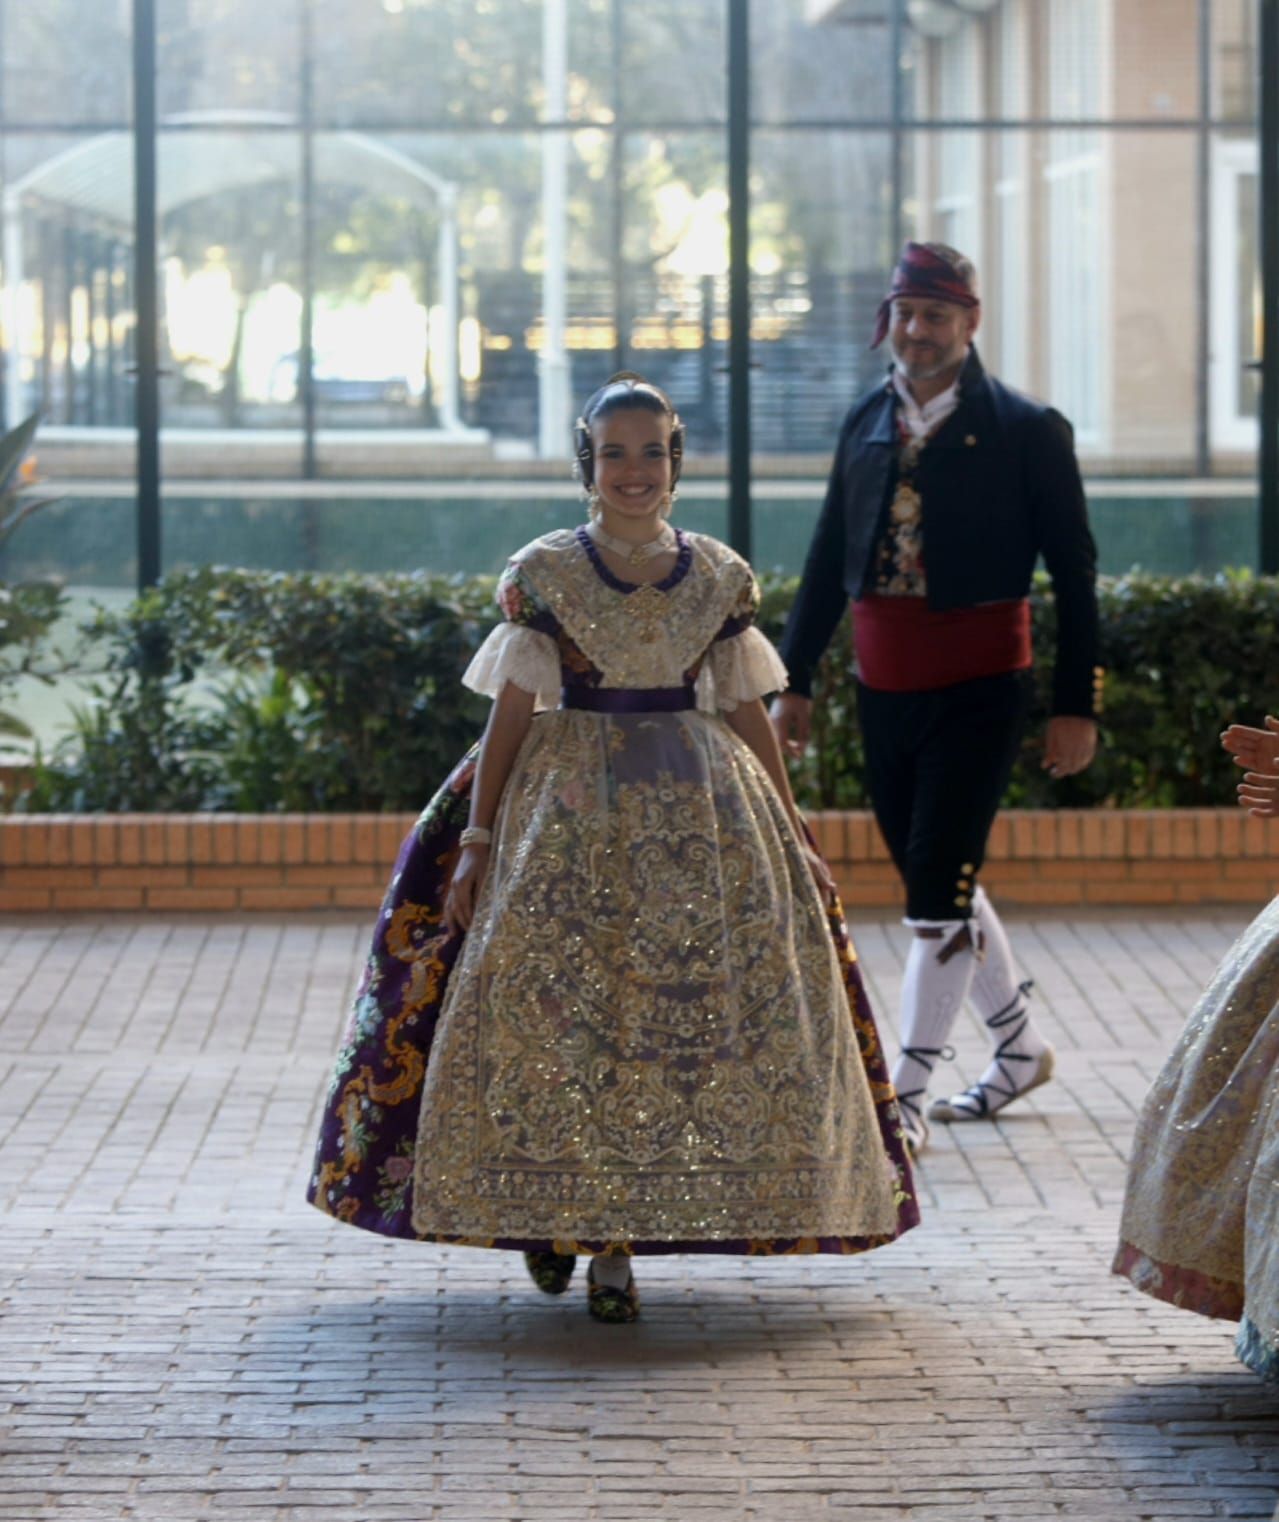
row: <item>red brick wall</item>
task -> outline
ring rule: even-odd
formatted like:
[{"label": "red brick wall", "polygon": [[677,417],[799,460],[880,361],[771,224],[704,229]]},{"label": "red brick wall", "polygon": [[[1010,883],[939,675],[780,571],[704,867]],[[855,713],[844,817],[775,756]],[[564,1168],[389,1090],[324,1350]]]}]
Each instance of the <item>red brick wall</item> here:
[{"label": "red brick wall", "polygon": [[0,911],[93,910],[193,910],[202,912],[376,907],[402,839],[414,821],[415,815],[197,815],[11,816],[0,820]]},{"label": "red brick wall", "polygon": [[[216,912],[376,908],[402,838],[413,823],[414,815],[208,815],[8,816],[0,819],[0,912],[183,910]],[[1067,905],[1262,902],[1279,890],[1279,821],[1253,821],[1236,809],[1148,811],[1009,811],[997,819],[982,879],[1002,903]],[[896,876],[872,821],[866,813],[819,812],[807,816],[851,907],[897,907],[901,901]]]},{"label": "red brick wall", "polygon": [[[1001,903],[1071,905],[1263,902],[1279,890],[1279,821],[1254,821],[1237,809],[1148,811],[1009,811],[998,816],[981,879]],[[833,862],[846,902],[851,905],[897,905],[895,873],[873,823],[865,813],[810,813],[809,821],[825,854]]]}]

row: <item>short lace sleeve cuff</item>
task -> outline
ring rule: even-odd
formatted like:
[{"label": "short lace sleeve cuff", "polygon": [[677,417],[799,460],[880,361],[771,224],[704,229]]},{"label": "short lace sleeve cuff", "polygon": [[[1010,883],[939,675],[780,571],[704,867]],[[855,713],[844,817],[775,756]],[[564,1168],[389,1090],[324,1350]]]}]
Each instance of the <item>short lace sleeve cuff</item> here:
[{"label": "short lace sleeve cuff", "polygon": [[561,686],[561,671],[559,650],[555,640],[547,634],[521,624],[505,623],[494,629],[478,650],[462,677],[463,685],[476,692],[496,700],[508,681],[534,696],[541,707],[553,707],[558,704]]},{"label": "short lace sleeve cuff", "polygon": [[716,641],[711,647],[701,675],[709,678],[699,693],[699,707],[710,706],[725,711],[733,711],[739,704],[785,689],[788,679],[785,665],[769,640],[757,628],[749,627],[739,633]]}]

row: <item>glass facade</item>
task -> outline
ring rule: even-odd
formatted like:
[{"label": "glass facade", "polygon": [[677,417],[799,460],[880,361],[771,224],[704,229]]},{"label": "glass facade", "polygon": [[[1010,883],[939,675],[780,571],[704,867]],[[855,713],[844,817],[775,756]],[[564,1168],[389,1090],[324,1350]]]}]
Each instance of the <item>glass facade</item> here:
[{"label": "glass facade", "polygon": [[[582,399],[615,368],[638,368],[671,392],[689,425],[690,460],[680,508],[694,525],[725,533],[729,415],[728,0],[221,0],[155,0],[164,563],[492,569],[522,540],[581,511],[567,472],[568,430]],[[844,410],[884,372],[866,342],[900,237],[936,238],[960,246],[980,266],[985,302],[980,348],[996,374],[1057,404],[1075,424],[1107,570],[1139,564],[1185,570],[1251,562],[1254,554],[1260,277],[1257,245],[1256,0],[750,0],[751,431],[756,559],[796,569]],[[81,585],[126,585],[133,572],[135,286],[130,0],[0,0],[5,419],[41,412],[40,467],[61,500],[9,550],[20,568],[55,570]]]}]

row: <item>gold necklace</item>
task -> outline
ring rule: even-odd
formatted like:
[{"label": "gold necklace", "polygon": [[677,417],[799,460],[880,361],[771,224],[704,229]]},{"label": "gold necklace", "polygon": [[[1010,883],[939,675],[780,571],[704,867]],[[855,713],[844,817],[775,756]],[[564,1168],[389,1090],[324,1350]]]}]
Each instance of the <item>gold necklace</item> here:
[{"label": "gold necklace", "polygon": [[639,545],[610,534],[596,521],[587,526],[587,532],[597,544],[607,548],[633,565],[639,565],[669,550],[676,542],[676,534],[669,524],[664,524],[655,539]]}]

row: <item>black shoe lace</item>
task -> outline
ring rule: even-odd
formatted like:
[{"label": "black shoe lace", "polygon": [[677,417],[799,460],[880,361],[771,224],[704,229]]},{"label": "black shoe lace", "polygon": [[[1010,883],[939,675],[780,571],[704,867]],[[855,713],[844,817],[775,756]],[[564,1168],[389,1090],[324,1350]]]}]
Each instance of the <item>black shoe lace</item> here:
[{"label": "black shoe lace", "polygon": [[1007,1050],[1018,1042],[1029,1022],[1029,1013],[1025,1002],[1033,986],[1033,979],[1020,983],[1012,1001],[985,1020],[987,1028],[998,1032],[1013,1027],[996,1046],[991,1059],[1006,1087],[996,1080],[978,1080],[951,1102],[957,1105],[970,1101],[975,1115],[983,1117],[990,1113],[990,1094],[1012,1101],[1021,1091],[1007,1063],[1039,1062],[1039,1056]]},{"label": "black shoe lace", "polygon": [[[949,1061],[955,1057],[954,1049],[948,1045],[938,1048],[927,1048],[910,1046],[901,1048],[902,1057],[911,1059],[926,1069],[927,1073],[931,1074],[937,1059]],[[917,1088],[905,1091],[897,1089],[897,1101],[909,1111],[922,1125],[923,1120],[922,1101],[927,1091],[926,1084]]]}]

